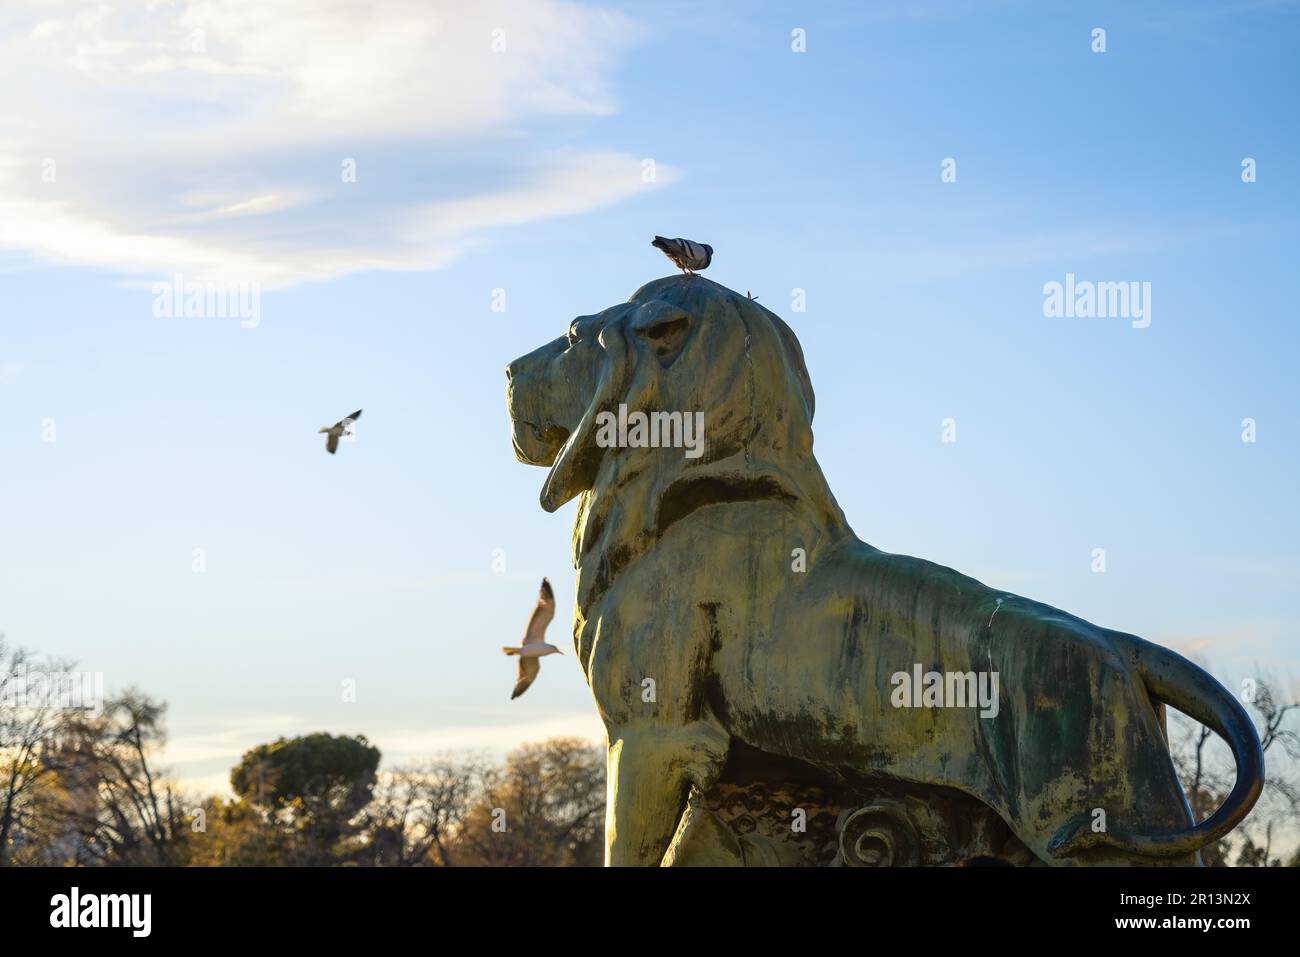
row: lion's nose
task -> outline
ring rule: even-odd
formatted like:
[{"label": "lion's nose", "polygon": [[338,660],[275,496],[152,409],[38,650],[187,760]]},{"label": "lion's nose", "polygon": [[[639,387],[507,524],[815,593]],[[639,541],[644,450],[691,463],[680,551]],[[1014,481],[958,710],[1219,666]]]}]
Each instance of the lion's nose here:
[{"label": "lion's nose", "polygon": [[512,380],[513,374],[514,362],[506,365],[505,371],[508,382]]}]

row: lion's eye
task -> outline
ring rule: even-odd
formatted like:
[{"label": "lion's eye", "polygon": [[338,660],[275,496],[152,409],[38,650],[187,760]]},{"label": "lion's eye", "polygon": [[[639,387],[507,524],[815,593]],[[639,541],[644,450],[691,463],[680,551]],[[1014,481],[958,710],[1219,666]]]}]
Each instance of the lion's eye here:
[{"label": "lion's eye", "polygon": [[572,347],[579,341],[576,326],[571,326],[566,333],[566,341],[568,346]]}]

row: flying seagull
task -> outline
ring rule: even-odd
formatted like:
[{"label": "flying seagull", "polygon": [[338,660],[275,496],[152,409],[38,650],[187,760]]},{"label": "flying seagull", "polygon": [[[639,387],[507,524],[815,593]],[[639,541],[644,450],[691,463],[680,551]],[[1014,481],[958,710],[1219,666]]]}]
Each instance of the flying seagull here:
[{"label": "flying seagull", "polygon": [[548,580],[543,578],[540,588],[539,598],[527,625],[522,645],[518,647],[507,646],[502,649],[505,654],[518,656],[517,680],[511,696],[512,700],[523,694],[531,685],[539,673],[540,665],[538,658],[552,653],[563,654],[558,648],[543,641],[546,629],[555,615],[555,601],[552,588]]},{"label": "flying seagull", "polygon": [[327,434],[326,449],[331,455],[336,453],[340,437],[351,434],[347,429],[363,414],[360,409],[330,427],[320,428],[319,433]]},{"label": "flying seagull", "polygon": [[713,252],[712,246],[681,238],[671,239],[656,235],[651,245],[658,248],[677,266],[688,274],[706,269],[710,265]]}]

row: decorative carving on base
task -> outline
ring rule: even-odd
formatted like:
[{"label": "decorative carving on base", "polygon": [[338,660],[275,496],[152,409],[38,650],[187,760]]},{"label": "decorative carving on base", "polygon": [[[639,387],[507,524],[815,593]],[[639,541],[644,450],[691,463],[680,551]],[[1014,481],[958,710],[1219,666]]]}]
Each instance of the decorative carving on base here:
[{"label": "decorative carving on base", "polygon": [[841,813],[837,822],[838,836],[838,853],[833,865],[857,867],[915,866],[919,861],[920,839],[915,826],[903,805],[898,802],[879,802]]},{"label": "decorative carving on base", "polygon": [[703,794],[695,790],[664,864],[695,866],[840,866],[852,867],[959,866],[969,863],[1027,866],[1037,861],[995,812],[962,793],[940,787],[913,787],[893,782],[848,783],[825,779],[808,766],[737,747],[720,781]]}]

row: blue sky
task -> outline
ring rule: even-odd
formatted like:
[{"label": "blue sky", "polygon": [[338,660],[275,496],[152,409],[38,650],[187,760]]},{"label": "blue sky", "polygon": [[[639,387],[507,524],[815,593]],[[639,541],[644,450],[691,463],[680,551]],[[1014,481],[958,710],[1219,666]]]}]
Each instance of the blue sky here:
[{"label": "blue sky", "polygon": [[[1293,683],[1300,674],[1300,547],[1297,359],[1298,9],[1294,3],[1069,3],[743,4],[393,3],[382,23],[361,4],[218,4],[10,5],[0,18],[0,475],[0,629],[11,641],[103,671],[110,689],[135,684],[170,703],[171,765],[194,787],[217,788],[242,750],[280,735],[317,730],[368,734],[393,762],[448,748],[504,749],[555,732],[600,733],[573,658],[548,660],[528,696],[509,702],[514,668],[498,649],[518,637],[543,574],[555,581],[561,605],[550,639],[568,645],[572,505],[550,516],[536,504],[544,473],[513,460],[504,405],[504,364],[672,268],[647,243],[656,232],[712,243],[711,279],[758,296],[796,329],[817,390],[816,455],[858,535],[878,547],[922,556],[1200,657],[1227,681],[1264,666]],[[1070,273],[1087,280],[1151,282],[1151,324],[1044,317],[1042,286]],[[190,280],[259,282],[260,320],[154,317],[151,285],[180,273]],[[329,458],[315,429],[364,406],[356,441]],[[1256,159],[1257,182],[1241,182],[1242,158]],[[943,159],[956,159],[957,182],[940,182]],[[956,420],[957,442],[940,442],[943,419]],[[1240,440],[1245,417],[1257,420],[1257,442]],[[1106,29],[1106,52],[1091,52],[1093,28]],[[193,548],[206,550],[207,572],[191,571]],[[1092,572],[1093,548],[1106,549],[1106,573]],[[806,30],[806,53],[791,51],[793,29]],[[341,701],[343,680],[356,680],[357,701]]]}]

